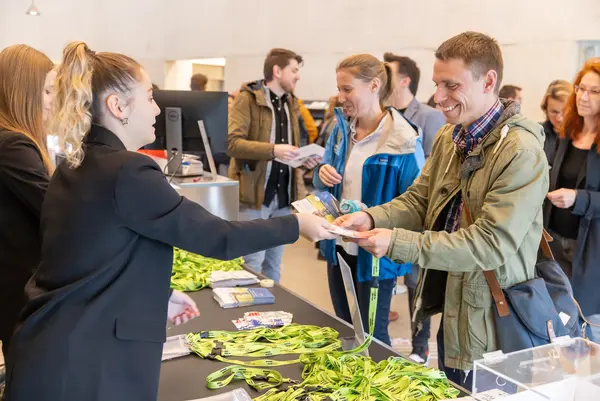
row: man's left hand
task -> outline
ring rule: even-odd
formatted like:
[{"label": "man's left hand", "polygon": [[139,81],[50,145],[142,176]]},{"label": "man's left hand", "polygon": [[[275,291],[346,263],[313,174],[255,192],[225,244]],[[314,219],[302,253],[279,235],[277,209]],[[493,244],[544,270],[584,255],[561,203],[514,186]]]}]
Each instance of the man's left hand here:
[{"label": "man's left hand", "polygon": [[168,305],[168,317],[175,325],[179,325],[199,316],[200,314],[195,302],[187,294],[173,289]]},{"label": "man's left hand", "polygon": [[564,209],[569,208],[574,204],[576,199],[577,191],[572,189],[562,188],[548,193],[547,197],[554,206]]},{"label": "man's left hand", "polygon": [[348,241],[354,242],[371,254],[378,258],[384,257],[388,254],[391,244],[393,231],[388,229],[375,229],[367,232],[358,232],[355,234],[359,237]]},{"label": "man's left hand", "polygon": [[315,158],[310,158],[306,160],[303,164],[303,168],[304,167],[309,170],[313,170],[315,168],[320,164],[321,160],[321,158],[319,157],[313,157]]}]

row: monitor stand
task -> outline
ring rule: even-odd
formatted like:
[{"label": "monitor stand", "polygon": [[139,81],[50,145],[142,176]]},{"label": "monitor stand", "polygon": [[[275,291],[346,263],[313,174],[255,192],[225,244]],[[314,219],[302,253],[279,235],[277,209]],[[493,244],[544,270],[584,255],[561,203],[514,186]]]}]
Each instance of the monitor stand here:
[{"label": "monitor stand", "polygon": [[[171,150],[173,154],[169,159],[165,173],[170,179],[177,178],[191,178],[205,176],[205,173],[182,174],[183,152],[182,121],[182,112],[180,107],[165,107],[166,119],[166,140],[167,150]],[[213,181],[217,181],[217,173],[204,123],[200,120],[198,123],[204,146],[205,152],[208,158],[210,171]]]},{"label": "monitor stand", "polygon": [[207,159],[208,159],[210,171],[210,176],[205,172],[198,174],[181,174],[181,162],[178,170],[173,174],[169,174],[170,177],[180,178],[184,178],[203,177],[202,181],[211,181],[216,182],[218,179],[218,175],[211,149],[210,144],[203,121],[199,119],[198,124],[202,139]]}]

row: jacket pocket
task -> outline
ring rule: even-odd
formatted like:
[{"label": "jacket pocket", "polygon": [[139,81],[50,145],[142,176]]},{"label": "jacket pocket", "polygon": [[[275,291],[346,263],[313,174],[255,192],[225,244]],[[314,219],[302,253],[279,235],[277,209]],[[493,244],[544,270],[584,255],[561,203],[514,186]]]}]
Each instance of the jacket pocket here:
[{"label": "jacket pocket", "polygon": [[256,190],[256,171],[247,171],[243,170],[239,172],[240,197],[240,201],[244,203],[252,203],[252,204],[256,202],[255,196]]},{"label": "jacket pocket", "polygon": [[494,317],[490,313],[493,301],[488,287],[481,285],[464,285],[462,290],[464,311],[462,318],[463,330],[463,339],[465,347],[463,350],[471,350],[470,352],[477,355],[479,351],[486,351],[489,349],[490,329],[492,328],[489,319]]},{"label": "jacket pocket", "polygon": [[138,341],[160,343],[164,343],[166,340],[166,323],[163,321],[158,321],[139,319],[117,318],[115,325],[115,335],[118,339],[123,340]]}]

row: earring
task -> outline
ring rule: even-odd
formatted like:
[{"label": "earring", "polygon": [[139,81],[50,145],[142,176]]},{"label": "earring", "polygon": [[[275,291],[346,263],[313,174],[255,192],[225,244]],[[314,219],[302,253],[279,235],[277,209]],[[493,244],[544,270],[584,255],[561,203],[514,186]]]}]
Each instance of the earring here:
[{"label": "earring", "polygon": [[124,126],[128,124],[128,118],[123,118],[125,119],[121,120],[122,125],[124,125]]}]

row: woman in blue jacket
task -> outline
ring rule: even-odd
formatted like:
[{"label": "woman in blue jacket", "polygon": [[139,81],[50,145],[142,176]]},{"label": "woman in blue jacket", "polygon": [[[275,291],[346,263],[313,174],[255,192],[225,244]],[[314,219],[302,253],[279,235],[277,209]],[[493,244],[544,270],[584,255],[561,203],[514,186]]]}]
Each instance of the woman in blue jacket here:
[{"label": "woman in blue jacket", "polygon": [[[343,109],[335,109],[337,124],[328,140],[322,165],[314,172],[313,183],[317,190],[327,190],[339,200],[360,201],[368,207],[383,204],[402,194],[413,182],[419,174],[425,160],[418,129],[406,120],[400,112],[393,108],[385,108],[381,105],[393,92],[393,75],[389,65],[368,54],[360,54],[344,59],[338,66],[336,72],[339,102],[343,104]],[[330,291],[336,315],[350,323],[351,317],[343,281],[336,254],[339,252],[352,269],[364,327],[368,329],[368,318],[370,294],[372,284],[372,256],[355,245],[339,239],[321,242],[321,249],[328,262],[328,276]],[[404,275],[410,270],[410,265],[399,265],[384,257],[380,262],[379,285],[374,336],[389,345],[388,323],[391,300],[397,277]]]}]

